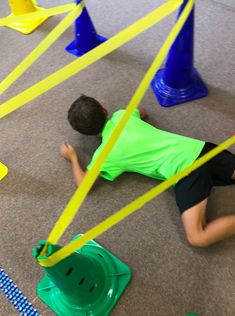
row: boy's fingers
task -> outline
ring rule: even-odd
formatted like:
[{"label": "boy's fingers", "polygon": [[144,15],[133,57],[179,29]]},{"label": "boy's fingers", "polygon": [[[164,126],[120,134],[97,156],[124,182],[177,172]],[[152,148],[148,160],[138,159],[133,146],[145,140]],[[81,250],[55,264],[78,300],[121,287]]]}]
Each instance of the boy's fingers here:
[{"label": "boy's fingers", "polygon": [[68,144],[68,148],[73,151],[74,151],[74,147],[72,145]]},{"label": "boy's fingers", "polygon": [[70,146],[70,144],[66,142],[64,143],[66,147],[72,149],[73,148],[71,144]]}]

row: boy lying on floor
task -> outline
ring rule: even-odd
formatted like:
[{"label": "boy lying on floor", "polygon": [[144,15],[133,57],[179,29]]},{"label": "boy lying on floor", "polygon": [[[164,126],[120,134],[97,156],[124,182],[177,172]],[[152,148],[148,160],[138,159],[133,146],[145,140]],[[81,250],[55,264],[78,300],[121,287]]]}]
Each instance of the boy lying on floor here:
[{"label": "boy lying on floor", "polygon": [[[133,113],[101,169],[100,176],[111,181],[124,172],[136,172],[155,179],[165,180],[189,166],[199,157],[217,146],[214,144],[171,133],[158,129],[142,120],[147,115],[144,109],[138,108]],[[176,202],[179,208],[187,238],[190,244],[197,247],[205,247],[235,234],[235,215],[225,216],[216,219],[206,224],[206,209],[209,195],[213,186],[220,185],[230,185],[235,183],[235,155],[228,151],[224,151],[219,154],[178,182],[174,187],[176,198]],[[95,99],[82,95],[71,106],[68,113],[68,119],[73,129],[85,135],[94,135],[102,137],[102,142],[96,151],[87,169],[91,167],[115,127],[118,123],[125,110],[116,111],[108,120],[108,111]],[[76,152],[70,144],[64,143],[61,147],[61,155],[71,162],[75,181],[78,187],[87,173],[81,169]]]}]

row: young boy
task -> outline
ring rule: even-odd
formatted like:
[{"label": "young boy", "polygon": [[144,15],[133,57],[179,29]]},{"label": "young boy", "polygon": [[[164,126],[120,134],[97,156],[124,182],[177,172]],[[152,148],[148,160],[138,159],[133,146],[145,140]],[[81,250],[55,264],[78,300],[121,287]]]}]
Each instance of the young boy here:
[{"label": "young boy", "polygon": [[[165,180],[190,165],[198,158],[216,146],[211,143],[174,134],[156,128],[141,120],[146,116],[146,112],[139,107],[133,114],[125,127],[103,166],[100,173],[101,177],[111,181],[124,172],[136,172],[156,179]],[[207,224],[205,216],[208,198],[213,185],[229,185],[235,183],[235,156],[228,151],[224,151],[174,185],[176,201],[180,211],[187,238],[190,244],[197,247],[205,247],[230,236],[235,235],[235,215],[221,217]],[[99,102],[92,98],[83,95],[71,105],[68,114],[68,119],[73,129],[85,135],[94,135],[102,137],[102,143],[96,151],[87,169],[91,167],[115,127],[118,123],[125,110],[116,111],[108,121],[108,111],[101,106]],[[76,152],[72,146],[66,143],[61,146],[61,155],[71,162],[75,181],[78,187],[87,172],[81,169]]]}]

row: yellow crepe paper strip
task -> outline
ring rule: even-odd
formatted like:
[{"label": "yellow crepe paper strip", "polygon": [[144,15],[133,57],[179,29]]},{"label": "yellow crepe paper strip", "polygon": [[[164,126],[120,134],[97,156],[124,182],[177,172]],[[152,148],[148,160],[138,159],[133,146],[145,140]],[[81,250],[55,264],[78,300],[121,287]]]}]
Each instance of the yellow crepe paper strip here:
[{"label": "yellow crepe paper strip", "polygon": [[11,85],[34,63],[62,34],[73,22],[82,12],[85,5],[83,1],[77,6],[75,6],[74,10],[67,15],[41,42],[15,69],[0,83],[0,94],[4,92]]},{"label": "yellow crepe paper strip", "polygon": [[12,112],[28,102],[33,100],[42,94],[51,89],[90,65],[116,49],[152,26],[163,19],[178,8],[182,4],[183,0],[169,0],[169,1],[136,22],[108,40],[87,53],[83,56],[57,71],[47,77],[19,94],[0,105],[0,118],[1,118]]}]

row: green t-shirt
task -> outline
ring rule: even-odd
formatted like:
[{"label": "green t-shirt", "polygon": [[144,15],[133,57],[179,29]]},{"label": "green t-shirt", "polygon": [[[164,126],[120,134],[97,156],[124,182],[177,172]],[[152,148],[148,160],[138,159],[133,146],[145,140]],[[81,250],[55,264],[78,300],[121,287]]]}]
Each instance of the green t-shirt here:
[{"label": "green t-shirt", "polygon": [[[204,146],[205,142],[187,137],[171,133],[158,129],[140,119],[139,111],[135,110],[103,165],[100,173],[101,177],[111,181],[124,172],[132,172],[139,173],[152,178],[163,180],[167,179],[178,172],[190,165],[195,161]],[[91,168],[97,156],[103,148],[113,130],[118,123],[125,110],[119,110],[113,114],[110,120],[108,120],[102,132],[102,142],[95,152],[91,161],[87,168]]]}]

